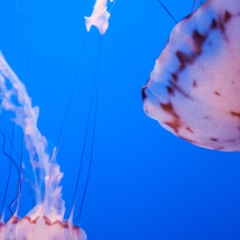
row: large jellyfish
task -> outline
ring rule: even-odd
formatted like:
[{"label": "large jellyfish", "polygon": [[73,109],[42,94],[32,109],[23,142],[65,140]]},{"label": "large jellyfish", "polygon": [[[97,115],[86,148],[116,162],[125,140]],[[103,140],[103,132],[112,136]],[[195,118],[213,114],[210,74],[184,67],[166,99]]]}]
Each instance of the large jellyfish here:
[{"label": "large jellyfish", "polygon": [[[8,240],[12,239],[21,240],[25,239],[30,240],[35,240],[74,239],[83,240],[87,239],[86,235],[83,229],[72,224],[71,220],[64,220],[65,204],[62,198],[62,187],[59,185],[63,175],[57,162],[56,158],[59,145],[54,148],[52,152],[48,152],[48,143],[45,137],[42,135],[37,126],[37,122],[39,115],[39,107],[32,107],[32,101],[27,92],[25,86],[19,79],[5,60],[2,53],[0,51],[0,89],[1,109],[3,115],[6,112],[10,113],[12,121],[17,125],[21,127],[24,135],[25,146],[29,155],[24,158],[21,156],[21,162],[19,168],[11,156],[5,153],[9,159],[14,164],[18,171],[19,177],[18,195],[13,203],[17,204],[16,210],[11,218],[5,223],[4,212],[1,217],[3,222],[0,222],[0,240]],[[110,14],[107,10],[107,0],[97,0],[92,13],[91,17],[85,17],[87,31],[89,31],[92,25],[96,26],[101,34],[105,33],[108,27],[108,21]],[[21,192],[22,177],[23,169],[26,173],[24,177],[33,189],[35,202],[35,206],[29,211],[25,217],[21,218],[17,217],[18,211],[18,203]],[[71,105],[71,97],[68,105]],[[4,145],[7,137],[3,135],[5,139]],[[11,146],[15,150],[14,145]]]},{"label": "large jellyfish", "polygon": [[168,43],[157,60],[148,82],[142,89],[142,95],[144,106],[144,110],[148,116],[158,121],[166,129],[176,135],[194,144],[205,148],[224,151],[240,151],[240,97],[239,93],[240,87],[240,69],[239,65],[240,59],[240,33],[239,29],[240,21],[240,2],[237,0],[208,0],[194,13],[188,16],[176,25],[171,34]]}]

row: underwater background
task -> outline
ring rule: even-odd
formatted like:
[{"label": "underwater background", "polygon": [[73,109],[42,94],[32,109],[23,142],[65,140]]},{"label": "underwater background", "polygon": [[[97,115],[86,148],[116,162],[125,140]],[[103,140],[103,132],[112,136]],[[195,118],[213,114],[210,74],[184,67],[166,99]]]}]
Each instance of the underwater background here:
[{"label": "underwater background", "polygon": [[[7,61],[19,78],[26,86],[34,106],[40,106],[38,125],[41,132],[47,138],[50,150],[57,144],[82,52],[85,45],[76,87],[63,135],[57,158],[64,176],[61,182],[66,208],[66,219],[70,215],[85,133],[93,88],[97,73],[98,51],[101,50],[96,126],[91,171],[80,223],[81,227],[85,230],[89,240],[109,240],[136,239],[140,240],[223,239],[240,239],[240,153],[226,153],[204,149],[193,145],[164,130],[156,121],[147,117],[142,109],[141,88],[147,81],[157,58],[165,45],[171,31],[175,24],[157,0],[149,0],[129,1],[117,0],[111,9],[110,24],[106,34],[101,37],[97,29],[92,27],[84,46],[87,33],[84,22],[84,16],[90,16],[95,0],[72,0],[68,1],[44,0],[40,1],[18,0],[18,12],[15,0],[1,0],[0,5],[0,48]],[[91,151],[91,136],[94,120],[90,122],[90,133],[87,143],[73,222],[77,223],[76,217],[82,197]],[[191,12],[193,0],[171,1],[162,1],[178,21]],[[19,215],[23,217],[33,206],[33,194],[30,187],[25,183],[23,193],[20,199]],[[9,165],[9,161],[1,151],[0,158],[0,203],[2,207]],[[16,196],[18,174],[13,168],[5,208],[5,219],[11,216],[7,207]],[[19,130],[16,134],[16,141],[22,137]],[[9,140],[5,149],[10,151]]]}]

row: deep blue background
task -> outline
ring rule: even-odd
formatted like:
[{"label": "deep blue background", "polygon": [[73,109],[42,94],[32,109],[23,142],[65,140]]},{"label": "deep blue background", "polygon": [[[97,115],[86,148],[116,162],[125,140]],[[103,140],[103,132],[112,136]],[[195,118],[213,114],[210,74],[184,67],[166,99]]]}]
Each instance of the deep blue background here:
[{"label": "deep blue background", "polygon": [[[110,26],[102,40],[100,71],[100,82],[93,164],[81,220],[81,225],[87,233],[89,240],[109,240],[136,239],[140,240],[205,239],[240,239],[240,155],[236,153],[226,153],[202,149],[176,137],[159,126],[157,122],[147,117],[142,110],[141,88],[146,82],[154,66],[156,59],[162,50],[175,23],[156,0],[123,1],[117,0],[111,11]],[[91,14],[94,0],[68,0],[18,1],[20,22],[14,0],[1,0],[0,5],[0,48],[9,64],[18,76],[26,85],[30,93],[29,72],[31,76],[31,93],[33,104],[40,106],[39,128],[53,147],[57,142],[71,91],[86,33],[83,17]],[[76,89],[64,132],[57,160],[64,174],[62,182],[63,190],[63,197],[66,202],[66,218],[69,218],[81,151],[95,73],[100,36],[97,30],[92,28],[87,41]],[[191,11],[193,0],[169,1],[164,2],[178,21]],[[24,216],[31,207],[32,201],[30,188],[25,185],[23,196],[20,200],[19,215]],[[2,203],[8,165],[8,160],[1,155],[0,174],[0,199]],[[13,199],[16,191],[16,172],[13,171],[9,191],[8,200]],[[75,211],[77,213],[81,195],[81,188]],[[29,57],[29,68],[27,62],[26,51]],[[84,160],[89,160],[89,151]],[[9,215],[6,207],[6,215]]]}]

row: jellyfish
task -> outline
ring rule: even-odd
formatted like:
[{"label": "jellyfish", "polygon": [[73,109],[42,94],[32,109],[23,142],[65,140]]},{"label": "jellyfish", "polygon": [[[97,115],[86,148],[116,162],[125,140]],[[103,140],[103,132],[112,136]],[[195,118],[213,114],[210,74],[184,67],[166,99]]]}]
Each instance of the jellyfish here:
[{"label": "jellyfish", "polygon": [[[62,189],[60,182],[63,176],[56,159],[59,145],[54,148],[52,152],[48,152],[48,141],[41,133],[37,126],[37,122],[39,115],[39,106],[32,107],[32,101],[27,92],[25,86],[20,80],[8,64],[1,51],[0,53],[0,92],[1,114],[8,112],[12,114],[12,121],[23,130],[25,146],[28,153],[28,158],[23,159],[20,167],[17,166],[11,156],[7,156],[15,165],[21,178],[23,168],[27,174],[27,180],[33,189],[35,202],[35,206],[29,211],[25,217],[21,218],[17,216],[18,212],[18,202],[21,192],[21,180],[19,180],[19,191],[16,199],[17,207],[13,215],[8,221],[4,222],[4,216],[1,216],[2,220],[0,223],[0,240],[12,239],[21,240],[26,239],[31,240],[42,239],[47,240],[62,239],[87,240],[86,232],[80,227],[72,225],[71,220],[64,220],[65,207],[65,203],[62,197]],[[110,14],[107,10],[107,0],[97,0],[95,4],[91,17],[85,17],[87,31],[90,31],[91,26],[96,26],[101,34],[105,33],[108,27],[108,21]],[[71,104],[71,97],[68,104]],[[6,141],[6,136],[3,135]]]},{"label": "jellyfish", "polygon": [[158,121],[162,127],[179,137],[193,144],[204,148],[223,151],[240,151],[240,69],[239,65],[240,59],[240,34],[239,30],[240,20],[240,2],[237,0],[209,0],[202,4],[198,10],[185,18],[174,27],[168,41],[166,46],[156,61],[155,66],[146,85],[142,89],[143,108],[146,114],[150,117]]}]

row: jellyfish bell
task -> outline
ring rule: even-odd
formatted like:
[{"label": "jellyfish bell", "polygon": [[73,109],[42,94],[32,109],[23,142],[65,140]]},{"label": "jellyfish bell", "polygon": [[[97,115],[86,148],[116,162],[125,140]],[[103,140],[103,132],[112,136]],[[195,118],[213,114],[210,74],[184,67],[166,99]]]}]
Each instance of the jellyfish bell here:
[{"label": "jellyfish bell", "polygon": [[[35,205],[23,218],[18,218],[18,205],[12,217],[8,220],[4,222],[4,216],[0,216],[2,221],[0,221],[0,240],[25,240],[58,240],[62,239],[81,240],[86,240],[87,236],[82,228],[78,226],[74,226],[70,220],[64,220],[65,207],[65,203],[62,197],[62,188],[59,184],[64,174],[60,171],[60,167],[57,163],[56,158],[59,145],[54,149],[52,153],[48,153],[48,144],[46,138],[42,135],[37,126],[37,122],[39,115],[39,107],[32,107],[32,102],[26,90],[25,86],[19,79],[8,64],[0,50],[0,100],[1,110],[13,113],[16,125],[20,126],[24,135],[25,146],[28,153],[28,159],[24,159],[22,164],[27,172],[30,173],[27,180],[31,183],[34,191]],[[110,16],[107,10],[107,0],[97,0],[91,17],[85,17],[87,31],[89,31],[92,25],[96,26],[101,34],[105,33],[108,27],[108,20]],[[19,174],[23,173],[18,169]],[[68,104],[70,105],[72,96]],[[18,201],[20,193],[17,198]],[[12,160],[10,155],[9,159]]]},{"label": "jellyfish bell", "polygon": [[85,232],[79,227],[73,226],[71,222],[66,220],[61,221],[57,221],[51,222],[48,218],[44,216],[33,219],[29,216],[24,217],[20,218],[13,216],[6,224],[1,226],[0,229],[1,233],[0,234],[0,239],[12,239],[12,240],[16,239],[22,240],[26,239],[29,240],[40,240],[45,239],[56,240],[60,239],[79,240],[83,240],[87,239]]},{"label": "jellyfish bell", "polygon": [[201,147],[215,150],[228,151],[240,151],[240,69],[239,65],[240,59],[240,33],[239,29],[240,23],[240,1],[236,0],[208,0],[194,13],[188,16],[176,25],[172,31],[168,42],[159,57],[147,83],[142,89],[142,96],[145,113],[150,117],[158,121],[162,127],[179,137]]}]

